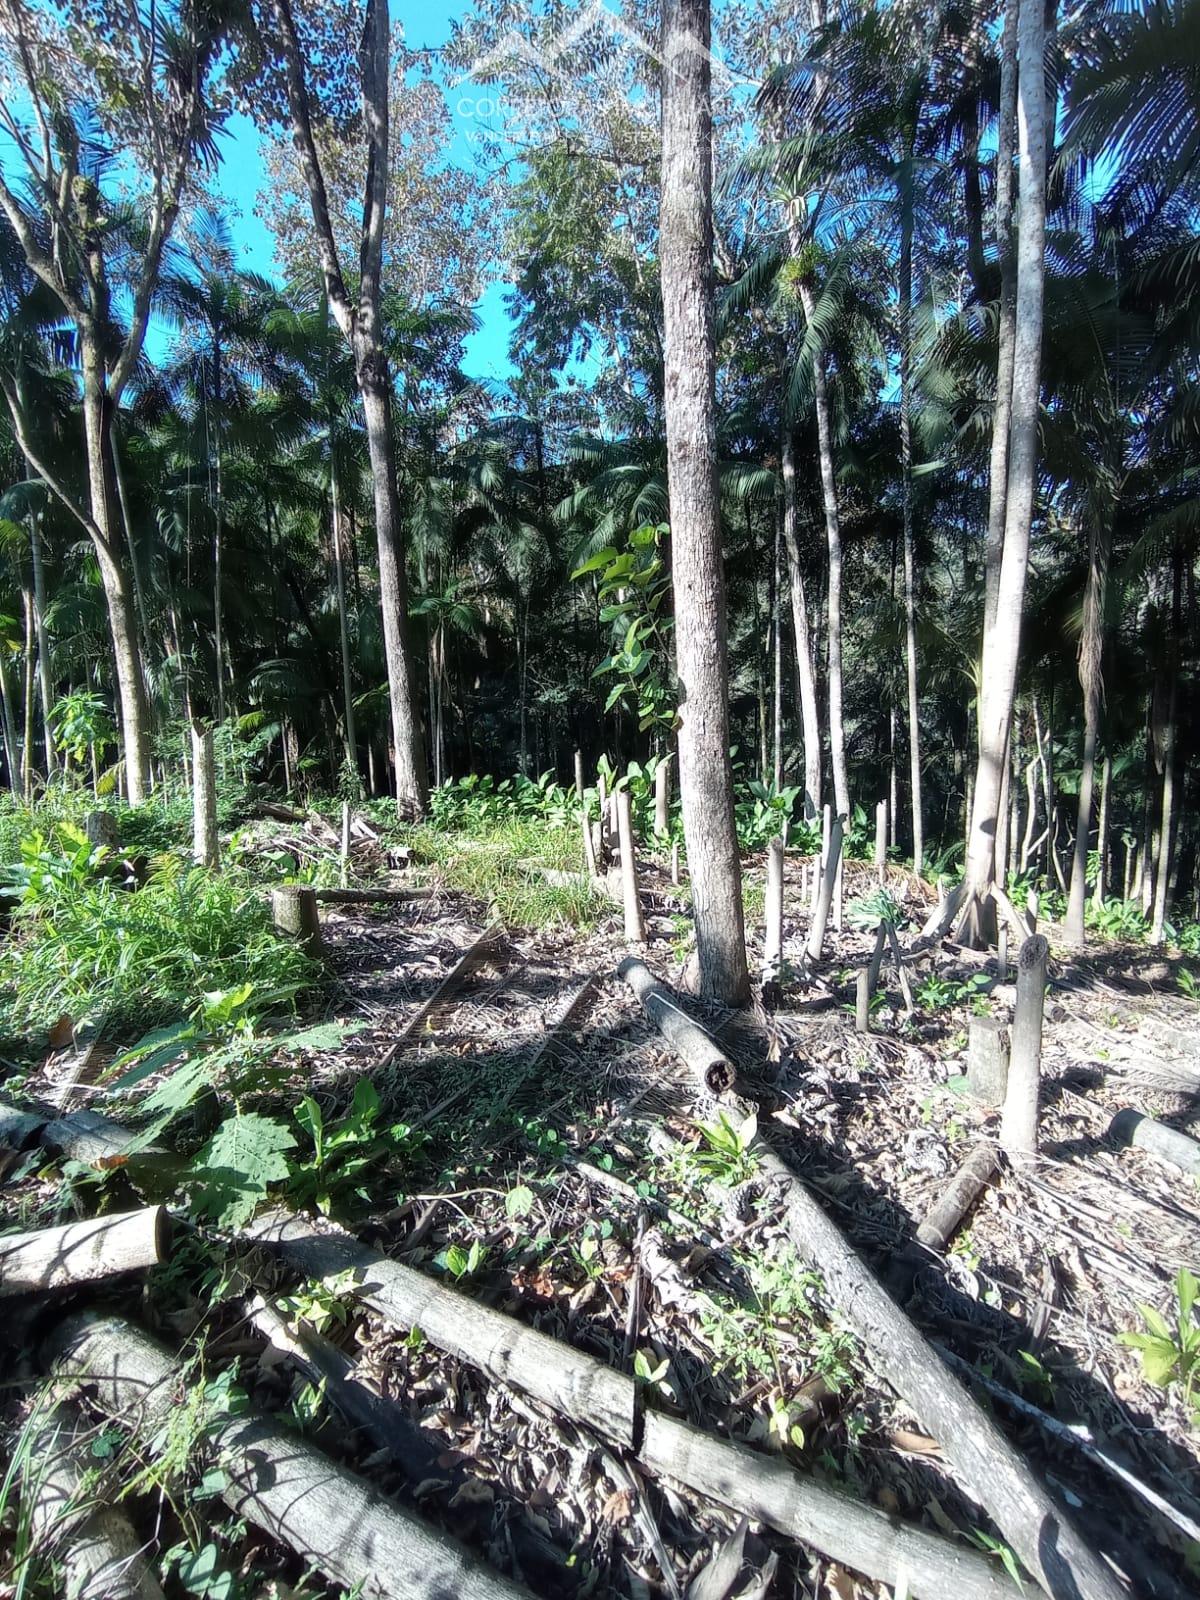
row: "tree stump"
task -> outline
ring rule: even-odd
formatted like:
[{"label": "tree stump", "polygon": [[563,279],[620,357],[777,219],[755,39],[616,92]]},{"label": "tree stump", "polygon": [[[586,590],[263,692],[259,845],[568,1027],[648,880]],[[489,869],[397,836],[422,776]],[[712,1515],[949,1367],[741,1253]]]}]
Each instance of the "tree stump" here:
[{"label": "tree stump", "polygon": [[1028,1163],[1036,1156],[1040,1089],[1040,1067],[1043,1017],[1049,946],[1045,936],[1034,934],[1022,944],[1017,963],[1016,996],[1011,1037],[1008,1083],[1002,1118],[1000,1145],[1017,1163]]},{"label": "tree stump", "polygon": [[969,1090],[973,1098],[985,1105],[999,1108],[1005,1104],[1009,1075],[1009,1042],[1007,1025],[994,1017],[970,1016],[968,1023],[968,1049],[967,1072]]},{"label": "tree stump", "polygon": [[310,956],[320,959],[323,948],[318,905],[314,889],[297,886],[284,886],[271,890],[271,901],[274,926],[278,935],[298,941]]},{"label": "tree stump", "polygon": [[96,809],[85,816],[84,829],[87,840],[94,847],[101,847],[113,853],[119,850],[119,837],[117,819],[111,812]]},{"label": "tree stump", "polygon": [[614,797],[617,819],[621,872],[625,936],[627,943],[644,944],[645,932],[640,897],[633,837],[630,791],[626,789],[618,792]]}]

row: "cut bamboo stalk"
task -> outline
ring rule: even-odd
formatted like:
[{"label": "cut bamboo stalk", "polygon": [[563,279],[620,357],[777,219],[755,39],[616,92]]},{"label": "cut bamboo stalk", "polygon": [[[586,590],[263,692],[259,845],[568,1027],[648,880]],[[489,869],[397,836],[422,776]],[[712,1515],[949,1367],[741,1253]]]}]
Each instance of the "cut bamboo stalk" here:
[{"label": "cut bamboo stalk", "polygon": [[374,887],[335,887],[314,889],[313,894],[318,904],[353,905],[388,904],[427,900],[434,897],[435,891],[430,888],[398,888],[378,886]]},{"label": "cut bamboo stalk", "polygon": [[828,846],[818,884],[815,907],[805,952],[809,959],[815,961],[820,958],[830,914],[835,882],[840,864],[843,832],[842,820],[839,816],[831,822]]},{"label": "cut bamboo stalk", "polygon": [[219,846],[217,826],[217,801],[213,730],[193,724],[191,732],[193,765],[193,855],[196,863],[214,870],[219,865]]},{"label": "cut bamboo stalk", "polygon": [[62,1289],[153,1266],[164,1260],[170,1239],[171,1227],[169,1216],[161,1206],[38,1230],[0,1237],[0,1296]]},{"label": "cut bamboo stalk", "polygon": [[1128,1600],[1123,1587],[1042,1486],[1018,1452],[952,1376],[906,1314],[896,1304],[801,1183],[760,1137],[752,1146],[764,1176],[776,1185],[785,1203],[785,1228],[799,1256],[822,1275],[830,1301],[864,1341],[872,1366],[886,1379],[937,1439],[962,1488],[987,1510],[1007,1542],[1053,1600]]},{"label": "cut bamboo stalk", "polygon": [[936,1251],[944,1251],[965,1217],[978,1199],[997,1167],[999,1154],[990,1142],[979,1142],[957,1172],[947,1190],[936,1202],[918,1228],[916,1236],[919,1242]]},{"label": "cut bamboo stalk", "polygon": [[87,1427],[74,1407],[61,1402],[34,1415],[30,1457],[22,1475],[22,1496],[27,1501],[31,1536],[41,1549],[55,1552],[60,1564],[60,1592],[69,1600],[163,1600],[163,1592],[147,1561],[145,1548],[122,1510],[96,1502],[88,1483],[96,1464],[90,1453],[93,1430]]},{"label": "cut bamboo stalk", "polygon": [[997,932],[997,982],[1002,983],[1007,982],[1008,974],[1008,940],[1009,930],[1007,920],[1003,920]]},{"label": "cut bamboo stalk", "polygon": [[968,1020],[967,1078],[969,1090],[973,1098],[986,1105],[999,1108],[1005,1104],[1009,1077],[1009,1042],[1007,1025],[999,1019],[972,1015]]},{"label": "cut bamboo stalk", "polygon": [[1011,1032],[1008,1084],[1002,1115],[1000,1141],[1005,1152],[1018,1163],[1027,1163],[1035,1157],[1037,1152],[1042,1030],[1049,946],[1044,936],[1035,934],[1025,940],[1018,955],[1014,1014]]},{"label": "cut bamboo stalk", "polygon": [[357,1297],[397,1328],[419,1328],[434,1344],[479,1367],[491,1377],[540,1400],[574,1420],[597,1428],[627,1448],[633,1446],[635,1431],[634,1388],[629,1380],[565,1345],[496,1312],[359,1243],[353,1236],[331,1226],[318,1231],[311,1221],[275,1211],[249,1225],[246,1236],[267,1247],[307,1277],[345,1282],[341,1274],[353,1273]]},{"label": "cut bamboo stalk", "polygon": [[685,1423],[647,1411],[639,1460],[650,1470],[810,1546],[872,1580],[900,1589],[906,1579],[908,1592],[922,1600],[1017,1600],[1020,1592],[998,1567],[964,1546],[905,1523],[838,1490],[803,1477],[783,1463],[733,1443],[713,1437]]},{"label": "cut bamboo stalk", "polygon": [[507,965],[510,954],[503,928],[493,927],[484,931],[468,948],[442,982],[403,1027],[394,1043],[379,1061],[376,1071],[390,1064],[402,1050],[423,1031],[429,1028],[437,1014],[481,967],[489,964],[501,971]]},{"label": "cut bamboo stalk", "polygon": [[1114,1115],[1108,1135],[1121,1145],[1136,1147],[1186,1173],[1200,1176],[1200,1142],[1185,1133],[1131,1108],[1123,1108]]},{"label": "cut bamboo stalk", "polygon": [[315,891],[307,886],[286,885],[271,889],[271,901],[273,922],[276,932],[282,937],[296,940],[313,958],[320,958],[323,946],[319,914]]},{"label": "cut bamboo stalk", "polygon": [[821,842],[819,855],[813,864],[813,878],[811,888],[811,915],[815,918],[826,863],[829,858],[832,833],[832,824],[833,814],[831,805],[825,804],[822,809],[822,821]]},{"label": "cut bamboo stalk", "polygon": [[[286,1545],[336,1583],[373,1600],[501,1600],[530,1600],[529,1590],[482,1565],[452,1538],[437,1533],[413,1513],[396,1505],[321,1452],[263,1416],[251,1413],[223,1424],[208,1438],[227,1479],[221,1498],[231,1510]],[[83,1316],[65,1321],[48,1342],[57,1372],[90,1387],[101,1409],[135,1427],[147,1445],[175,1409],[182,1371],[163,1347],[127,1321]]]},{"label": "cut bamboo stalk", "polygon": [[869,993],[874,994],[878,987],[884,952],[887,942],[887,926],[882,922],[877,929],[875,943],[868,966],[869,980]]},{"label": "cut bamboo stalk", "polygon": [[874,863],[879,882],[882,884],[886,881],[888,821],[888,801],[882,798],[876,805],[876,823]]},{"label": "cut bamboo stalk", "polygon": [[594,878],[597,874],[596,856],[586,798],[582,751],[576,750],[574,754],[574,768],[576,795],[579,803],[585,872],[589,878]]},{"label": "cut bamboo stalk", "polygon": [[768,842],[766,870],[765,923],[761,980],[764,987],[779,984],[782,972],[784,873],[784,842],[781,836]]},{"label": "cut bamboo stalk", "polygon": [[622,789],[614,797],[616,810],[623,899],[625,940],[629,943],[640,944],[645,943],[645,932],[640,897],[633,835],[631,799],[628,789]]},{"label": "cut bamboo stalk", "polygon": [[710,1095],[717,1096],[731,1088],[736,1078],[736,1071],[732,1063],[707,1032],[681,1008],[677,998],[667,986],[659,982],[641,958],[630,956],[622,960],[616,974],[627,982],[648,1015],[693,1074],[698,1086]]},{"label": "cut bamboo stalk", "polygon": [[922,928],[918,941],[924,943],[937,943],[947,935],[967,897],[967,885],[961,881],[949,894],[942,897]]},{"label": "cut bamboo stalk", "polygon": [[665,838],[670,828],[670,765],[672,757],[668,754],[660,760],[655,772],[654,832],[658,838]]},{"label": "cut bamboo stalk", "polygon": [[870,1004],[872,992],[870,978],[870,966],[858,970],[856,981],[855,1026],[857,1033],[864,1034],[870,1032]]}]

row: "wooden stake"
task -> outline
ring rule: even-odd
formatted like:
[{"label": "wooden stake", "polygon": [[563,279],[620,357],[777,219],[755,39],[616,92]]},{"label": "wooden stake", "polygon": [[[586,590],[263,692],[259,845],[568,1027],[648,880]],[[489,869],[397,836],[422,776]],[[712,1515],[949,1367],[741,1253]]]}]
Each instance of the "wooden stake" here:
[{"label": "wooden stake", "polygon": [[1008,925],[1006,920],[1002,920],[997,935],[997,982],[1002,983],[1007,982],[1008,972]]},{"label": "wooden stake", "polygon": [[655,772],[655,792],[654,831],[657,837],[665,838],[670,829],[670,765],[672,757],[666,754],[660,761]]},{"label": "wooden stake", "polygon": [[1022,944],[1017,963],[1016,998],[1011,1036],[1008,1086],[1003,1108],[1000,1141],[1005,1151],[1018,1163],[1027,1163],[1035,1157],[1037,1148],[1042,1031],[1049,945],[1044,936],[1035,934]]},{"label": "wooden stake", "polygon": [[351,844],[351,825],[352,821],[351,808],[348,801],[342,801],[341,813],[340,875],[343,888],[347,885],[349,873]]},{"label": "wooden stake", "polygon": [[882,922],[877,930],[875,943],[868,967],[869,981],[869,992],[873,995],[878,988],[883,956],[887,940],[887,926]]},{"label": "wooden stake", "polygon": [[888,803],[886,799],[882,799],[877,803],[876,812],[875,855],[874,863],[880,884],[886,882],[888,822]]},{"label": "wooden stake", "polygon": [[198,864],[215,870],[219,864],[219,846],[217,828],[217,799],[213,733],[212,729],[192,724],[193,787],[193,856]]},{"label": "wooden stake", "polygon": [[170,1240],[171,1226],[169,1216],[162,1206],[111,1215],[44,1229],[0,1237],[0,1296],[64,1289],[159,1264],[164,1259]]},{"label": "wooden stake", "polygon": [[646,939],[640,897],[633,836],[631,798],[628,789],[621,789],[614,797],[616,809],[623,895],[625,940],[629,943],[642,944]]},{"label": "wooden stake", "polygon": [[[842,837],[842,821],[840,816],[832,822],[823,868],[818,885],[818,891],[806,948],[808,958],[815,961],[820,957],[825,937],[833,895],[834,885],[841,859]],[[825,807],[827,816],[830,808]]]},{"label": "wooden stake", "polygon": [[841,934],[843,926],[844,870],[844,855],[839,847],[834,880],[832,908],[832,921],[835,932]]},{"label": "wooden stake", "polygon": [[583,759],[581,750],[575,750],[574,758],[575,784],[580,813],[585,871],[589,878],[596,877],[596,858],[585,792]]},{"label": "wooden stake", "polygon": [[856,1002],[855,1025],[857,1033],[864,1034],[870,1032],[870,1004],[872,992],[869,967],[864,967],[858,970],[856,981]]},{"label": "wooden stake", "polygon": [[782,968],[784,867],[784,840],[780,837],[771,840],[768,845],[766,869],[765,924],[761,979],[764,986],[780,983]]},{"label": "wooden stake", "polygon": [[275,929],[278,935],[298,941],[310,956],[320,959],[323,947],[318,906],[315,893],[311,888],[291,885],[274,888],[271,892],[272,914]]}]

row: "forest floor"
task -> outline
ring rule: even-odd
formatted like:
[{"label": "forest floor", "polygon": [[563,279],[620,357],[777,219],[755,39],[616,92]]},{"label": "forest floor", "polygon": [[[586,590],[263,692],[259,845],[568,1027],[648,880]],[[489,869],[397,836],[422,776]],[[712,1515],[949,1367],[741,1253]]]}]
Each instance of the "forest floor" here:
[{"label": "forest floor", "polygon": [[[319,1015],[348,1025],[331,1048],[292,1052],[243,1097],[242,1110],[289,1114],[304,1094],[318,1102],[326,1130],[349,1130],[356,1086],[374,1085],[383,1143],[361,1134],[359,1163],[329,1164],[326,1204],[362,1241],[642,1380],[654,1406],[782,1457],[901,1517],[1005,1556],[986,1517],[956,1486],[938,1442],[873,1371],[873,1359],[787,1245],[777,1209],[756,1203],[753,1176],[698,1129],[692,1083],[614,968],[624,950],[618,908],[592,906],[590,927],[505,928],[475,973],[396,1051],[398,1036],[488,926],[490,911],[420,854],[388,883],[430,888],[430,897],[373,908],[323,908],[327,981]],[[890,964],[869,1035],[854,1032],[853,972],[869,955],[870,932],[831,933],[818,986],[787,980],[777,1009],[734,1015],[694,1007],[730,1055],[772,1141],[902,1305],[961,1372],[969,1367],[1010,1399],[979,1396],[1093,1541],[1144,1594],[1193,1593],[1200,1550],[1200,1428],[1185,1385],[1147,1382],[1141,1354],[1118,1336],[1146,1330],[1143,1304],[1175,1321],[1177,1273],[1200,1262],[1199,1182],[1107,1137],[1113,1113],[1130,1104],[1187,1130],[1200,1118],[1200,1010],[1179,989],[1175,963],[1142,945],[1095,944],[1082,956],[1054,947],[1044,1035],[1041,1143],[1036,1166],[996,1176],[944,1256],[916,1244],[915,1229],[977,1139],[996,1136],[999,1116],[966,1094],[966,1038],[971,1011],[1002,1013],[1013,997],[990,961],[945,944],[914,958],[915,1012],[906,1017]],[[329,1290],[291,1301],[351,1355],[359,1376],[423,1431],[433,1455],[415,1484],[387,1451],[345,1424],[246,1322],[246,1291],[297,1295],[293,1276],[221,1233],[185,1237],[174,1261],[138,1288],[88,1298],[133,1314],[172,1344],[203,1342],[209,1374],[238,1358],[240,1382],[263,1410],[289,1413],[317,1443],[547,1597],[683,1595],[737,1521],[727,1509],[632,1469],[590,1433]],[[743,1583],[779,1554],[771,1595],[874,1595],[879,1586],[766,1531],[746,1543]],[[677,985],[686,941],[687,904],[659,867],[648,877],[649,965]],[[217,1552],[247,1596],[301,1573],[285,1553],[229,1526]],[[798,959],[809,917],[788,866],[784,956]],[[130,1504],[140,1532],[189,1519],[142,1487]],[[61,1176],[41,1169],[13,1173],[32,1216]],[[889,871],[920,925],[929,891],[896,868]],[[44,1093],[74,1067],[67,1051],[44,1061]],[[1138,1482],[1135,1489],[1079,1446],[1088,1438]],[[747,861],[748,905],[759,904],[762,858]],[[849,865],[846,897],[870,888],[869,868]],[[183,1583],[188,1565],[176,1562],[173,1593],[211,1592]],[[1047,1417],[1076,1429],[1076,1442],[1048,1429]],[[103,1084],[102,1054],[81,1086]]]}]

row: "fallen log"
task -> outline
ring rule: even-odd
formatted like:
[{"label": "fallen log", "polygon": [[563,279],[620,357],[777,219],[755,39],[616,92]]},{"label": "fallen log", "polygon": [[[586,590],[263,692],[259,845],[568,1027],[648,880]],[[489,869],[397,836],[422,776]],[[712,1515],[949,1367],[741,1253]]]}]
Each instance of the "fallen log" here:
[{"label": "fallen log", "polygon": [[649,1016],[707,1093],[717,1096],[731,1089],[736,1077],[735,1068],[708,1033],[683,1010],[669,988],[659,982],[641,958],[629,956],[620,962],[616,974],[627,982]]},{"label": "fallen log", "polygon": [[1132,1108],[1122,1108],[1113,1118],[1109,1128],[1109,1136],[1122,1146],[1139,1148],[1186,1173],[1200,1176],[1200,1142],[1188,1135]]},{"label": "fallen log", "polygon": [[990,1143],[984,1141],[977,1144],[959,1169],[945,1193],[941,1196],[918,1227],[916,1237],[919,1242],[936,1251],[944,1250],[995,1171],[998,1163],[998,1152]]},{"label": "fallen log", "polygon": [[125,1167],[141,1172],[178,1163],[181,1158],[163,1146],[141,1144],[141,1135],[102,1113],[87,1109],[82,1109],[45,1123],[40,1131],[40,1141],[55,1153],[83,1164],[103,1168]]},{"label": "fallen log", "polygon": [[0,1237],[0,1296],[63,1289],[155,1265],[165,1258],[172,1225],[164,1207],[156,1207],[81,1221],[61,1226]]},{"label": "fallen log", "polygon": [[30,1535],[37,1546],[56,1555],[60,1566],[60,1592],[70,1600],[163,1600],[163,1592],[146,1559],[145,1549],[122,1510],[97,1502],[90,1485],[96,1463],[90,1452],[93,1430],[86,1427],[74,1407],[59,1403],[36,1412],[31,1420],[33,1433],[27,1461],[21,1475],[22,1498],[26,1501]]},{"label": "fallen log", "polygon": [[[221,1497],[231,1510],[288,1547],[336,1583],[372,1600],[497,1600],[530,1600],[528,1589],[486,1567],[449,1536],[439,1534],[415,1514],[396,1505],[321,1452],[262,1415],[250,1414],[226,1422],[208,1437],[226,1477]],[[50,1335],[49,1350],[56,1374],[73,1378],[93,1391],[101,1410],[135,1427],[147,1445],[174,1410],[183,1373],[163,1347],[129,1322],[86,1315],[66,1320]]]},{"label": "fallen log", "polygon": [[635,1433],[634,1390],[630,1380],[564,1344],[508,1318],[359,1243],[353,1236],[331,1225],[319,1231],[312,1221],[277,1211],[263,1215],[248,1226],[246,1236],[269,1249],[306,1277],[346,1281],[342,1274],[353,1274],[356,1296],[393,1325],[407,1330],[417,1326],[433,1343],[579,1423],[595,1427],[626,1448],[633,1448]]},{"label": "fallen log", "polygon": [[1018,1600],[1019,1590],[998,1567],[967,1547],[912,1526],[845,1493],[798,1475],[785,1464],[655,1412],[647,1412],[639,1460],[649,1470],[811,1546],[838,1563],[898,1590],[906,1582],[909,1593],[922,1600]]},{"label": "fallen log", "polygon": [[481,967],[489,963],[500,969],[507,965],[509,953],[503,928],[493,927],[484,931],[467,949],[441,983],[405,1024],[394,1042],[377,1064],[376,1071],[388,1066],[407,1045],[431,1024],[436,1014]]},{"label": "fallen log", "polygon": [[1053,1600],[1122,1600],[1126,1591],[1055,1503],[996,1425],[949,1374],[932,1347],[887,1292],[798,1179],[759,1135],[751,1147],[764,1179],[775,1187],[784,1206],[786,1231],[799,1256],[821,1273],[830,1301],[864,1341],[872,1364],[937,1437],[963,1488],[985,1508],[1017,1555]]},{"label": "fallen log", "polygon": [[382,887],[356,888],[339,887],[335,888],[318,888],[313,891],[317,904],[350,905],[364,905],[397,903],[432,899],[435,891],[429,888],[404,888]]},{"label": "fallen log", "polygon": [[28,1111],[0,1102],[0,1144],[16,1150],[26,1149],[35,1142],[49,1119],[46,1115]]},{"label": "fallen log", "polygon": [[[795,1473],[790,1467],[648,1411],[637,1421],[638,1392],[632,1379],[517,1323],[370,1251],[339,1230],[318,1233],[310,1222],[277,1214],[252,1223],[247,1235],[277,1251],[305,1276],[332,1279],[349,1269],[363,1275],[355,1293],[390,1323],[403,1328],[418,1326],[433,1344],[621,1444],[636,1449],[645,1468],[669,1476],[698,1493],[748,1514],[877,1580],[893,1584],[904,1573],[911,1593],[922,1600],[1017,1600],[1017,1588],[986,1558]],[[519,1365],[509,1354],[523,1346]]]},{"label": "fallen log", "polygon": [[871,1363],[936,1437],[962,1488],[985,1508],[1014,1552],[1053,1600],[1127,1600],[1123,1586],[1053,1500],[1016,1449],[947,1370],[932,1347],[886,1291],[798,1179],[760,1137],[751,1146],[764,1178],[776,1187],[785,1208],[785,1229],[799,1256],[821,1274],[831,1303],[864,1341]]}]

